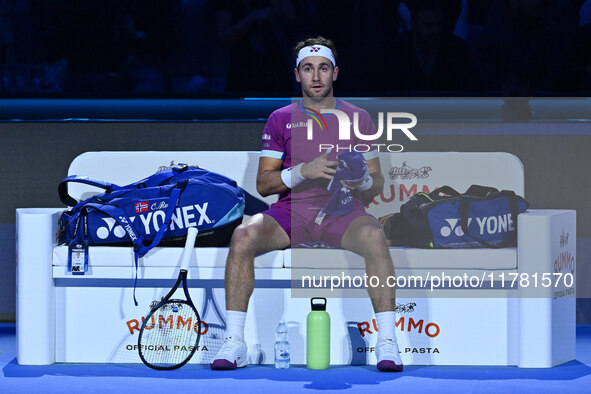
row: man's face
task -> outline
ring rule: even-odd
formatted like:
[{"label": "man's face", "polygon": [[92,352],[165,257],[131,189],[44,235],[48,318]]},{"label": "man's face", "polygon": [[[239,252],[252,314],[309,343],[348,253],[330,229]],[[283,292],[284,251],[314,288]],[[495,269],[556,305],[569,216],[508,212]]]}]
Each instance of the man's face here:
[{"label": "man's face", "polygon": [[320,99],[333,96],[333,82],[337,80],[338,67],[334,68],[330,60],[321,56],[310,56],[303,59],[300,63],[299,67],[294,70],[295,74],[296,80],[301,83],[302,89],[302,93],[304,97],[316,98]]}]

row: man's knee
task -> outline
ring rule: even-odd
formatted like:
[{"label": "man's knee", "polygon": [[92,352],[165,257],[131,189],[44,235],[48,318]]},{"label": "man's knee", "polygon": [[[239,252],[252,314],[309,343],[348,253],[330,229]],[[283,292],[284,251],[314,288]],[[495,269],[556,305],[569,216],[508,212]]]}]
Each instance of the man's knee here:
[{"label": "man's knee", "polygon": [[374,223],[363,226],[360,230],[359,233],[360,240],[366,244],[370,244],[377,247],[378,246],[386,247],[387,246],[385,234],[382,228],[379,224],[372,224]]},{"label": "man's knee", "polygon": [[383,255],[389,253],[385,235],[381,226],[372,224],[368,224],[359,229],[358,235],[358,242],[362,245],[361,249],[365,251],[364,255]]},{"label": "man's knee", "polygon": [[243,223],[234,230],[231,240],[230,248],[235,252],[247,252],[255,253],[256,249],[257,234],[258,234],[256,227],[247,223]]}]

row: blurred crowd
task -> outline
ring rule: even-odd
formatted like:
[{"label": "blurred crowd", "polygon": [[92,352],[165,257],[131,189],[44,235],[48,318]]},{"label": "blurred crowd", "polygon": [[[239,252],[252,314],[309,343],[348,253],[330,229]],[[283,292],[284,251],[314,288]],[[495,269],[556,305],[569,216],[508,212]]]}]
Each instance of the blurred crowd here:
[{"label": "blurred crowd", "polygon": [[338,95],[372,96],[587,96],[591,90],[591,0],[229,0],[0,0],[0,96],[39,95],[78,97],[125,96],[193,96],[198,97],[289,96],[299,93],[292,72],[294,65],[292,49],[296,41],[319,35],[332,39],[337,46],[339,71]]}]

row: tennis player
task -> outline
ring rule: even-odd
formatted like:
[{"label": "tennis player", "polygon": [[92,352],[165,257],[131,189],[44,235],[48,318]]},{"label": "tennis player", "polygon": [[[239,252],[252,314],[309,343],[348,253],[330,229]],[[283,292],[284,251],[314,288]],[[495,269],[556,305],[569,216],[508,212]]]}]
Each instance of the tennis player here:
[{"label": "tennis player", "polygon": [[[303,99],[275,111],[270,115],[263,132],[262,147],[257,176],[257,191],[264,196],[279,194],[279,199],[268,210],[254,216],[235,230],[226,264],[225,277],[226,305],[226,339],[211,365],[211,369],[233,369],[247,365],[247,347],[244,340],[244,326],[249,299],[254,289],[254,257],[258,254],[307,242],[320,241],[330,246],[349,250],[364,257],[368,276],[377,276],[382,284],[395,272],[383,230],[377,219],[365,212],[364,204],[382,191],[384,183],[376,150],[363,153],[361,165],[367,168],[365,177],[352,183],[339,179],[343,188],[334,188],[335,194],[326,189],[337,172],[337,149],[327,149],[344,141],[338,141],[339,122],[335,114],[319,114],[324,109],[337,109],[346,113],[352,120],[357,112],[360,133],[371,135],[375,133],[373,123],[367,112],[333,96],[333,85],[339,73],[333,41],[317,36],[298,43],[295,48],[295,78],[301,85]],[[378,340],[376,348],[377,368],[381,371],[402,371],[403,367],[395,335],[394,289],[387,286],[368,287],[378,326]],[[344,187],[350,191],[347,213],[333,212],[327,208]],[[308,120],[314,118],[311,141]],[[352,145],[359,141],[353,136]]]}]

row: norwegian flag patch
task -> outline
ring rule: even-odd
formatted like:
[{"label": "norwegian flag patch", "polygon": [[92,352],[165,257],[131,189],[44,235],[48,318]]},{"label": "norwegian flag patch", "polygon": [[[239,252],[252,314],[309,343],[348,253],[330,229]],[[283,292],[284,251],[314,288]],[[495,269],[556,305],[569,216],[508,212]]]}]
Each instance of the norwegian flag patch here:
[{"label": "norwegian flag patch", "polygon": [[140,201],[135,204],[135,211],[136,213],[140,213],[145,212],[149,210],[148,201]]}]

